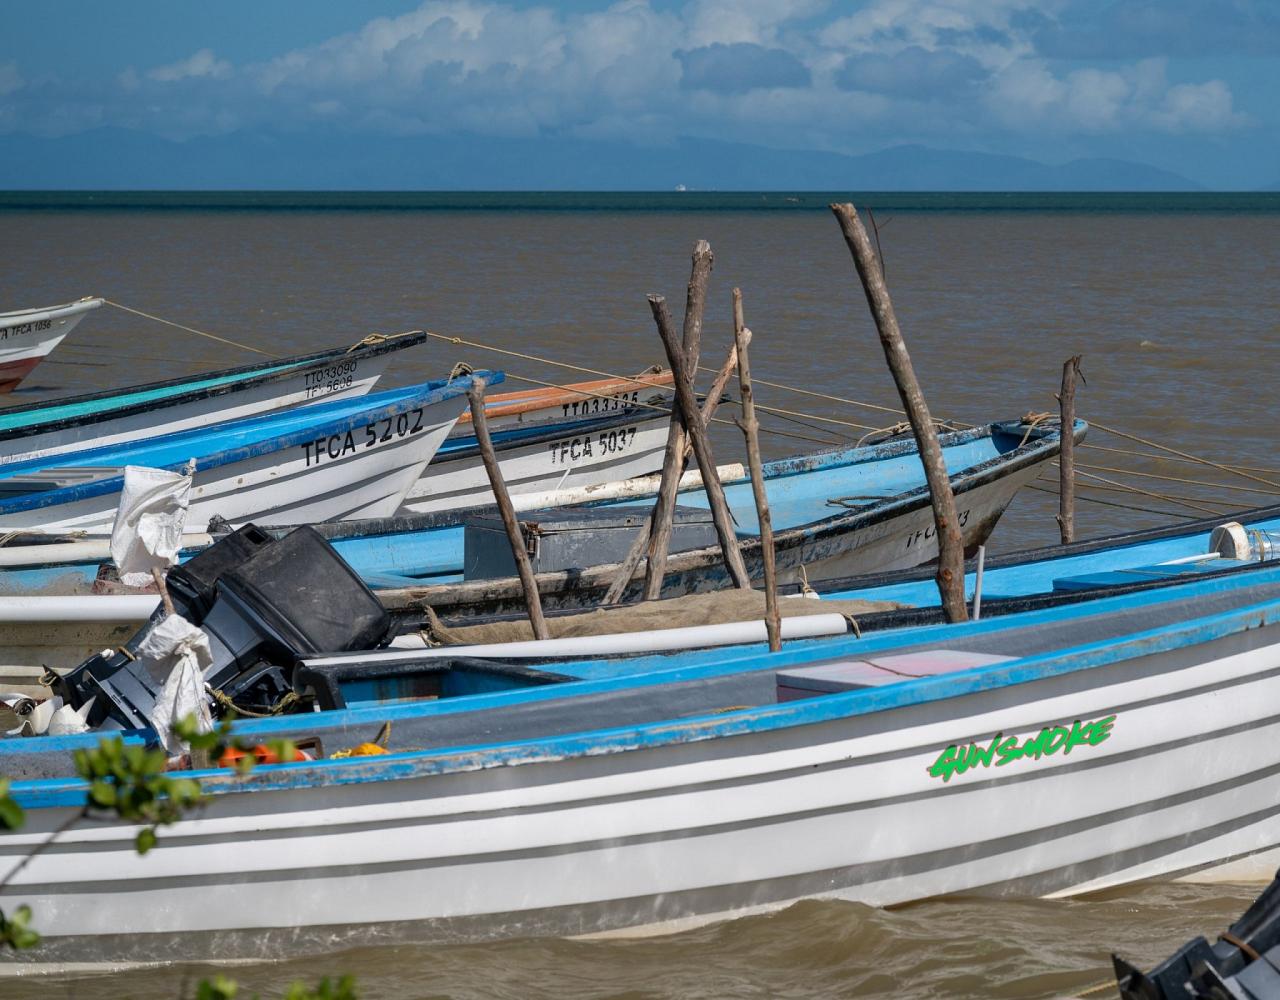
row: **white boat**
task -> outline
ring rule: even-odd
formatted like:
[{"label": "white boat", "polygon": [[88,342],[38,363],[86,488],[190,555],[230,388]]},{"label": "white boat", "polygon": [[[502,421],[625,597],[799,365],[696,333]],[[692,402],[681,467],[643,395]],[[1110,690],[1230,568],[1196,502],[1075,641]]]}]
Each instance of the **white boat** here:
[{"label": "white boat", "polygon": [[159,436],[291,407],[370,393],[396,352],[424,343],[427,335],[417,332],[317,353],[107,391],[6,408],[0,412],[0,465],[57,455],[88,447],[95,448]]},{"label": "white boat", "polygon": [[[497,395],[487,399],[486,414],[494,430],[501,474],[511,496],[585,488],[645,475],[661,468],[670,420],[669,412],[655,412],[654,406],[670,406],[672,377],[670,371],[658,371],[627,378],[604,379]],[[425,513],[485,505],[495,502],[470,423],[470,414],[465,414],[404,502],[402,513]]]},{"label": "white boat", "polygon": [[67,336],[88,312],[101,306],[104,301],[100,298],[87,297],[75,302],[62,305],[0,313],[0,393],[10,392]]},{"label": "white boat", "polygon": [[[137,825],[80,818],[86,786],[67,777],[70,752],[96,736],[0,742],[27,823],[0,838],[0,849],[17,869],[0,893],[4,907],[28,904],[46,941],[29,956],[37,960],[158,960],[171,955],[244,957],[378,941],[436,943],[516,936],[662,932],[820,896],[884,905],[956,893],[1045,896],[1095,891],[1150,878],[1214,879],[1269,878],[1280,853],[1280,624],[1280,567],[1265,565],[1228,576],[1082,603],[1065,596],[1051,607],[1004,618],[788,644],[780,653],[689,650],[655,663],[454,664],[445,671],[505,680],[488,694],[368,703],[349,709],[235,724],[243,739],[315,736],[328,757],[310,762],[198,774],[209,802],[160,834],[158,847],[142,858],[133,851]],[[388,755],[336,758],[333,751],[368,740],[391,721]]]},{"label": "white boat", "polygon": [[392,515],[461,414],[468,382],[454,379],[265,415],[132,443],[78,451],[56,458],[0,466],[0,530],[82,531],[102,534],[111,530],[127,464],[180,470],[195,462],[187,522],[195,530],[217,515],[234,524],[254,521],[264,525]]}]

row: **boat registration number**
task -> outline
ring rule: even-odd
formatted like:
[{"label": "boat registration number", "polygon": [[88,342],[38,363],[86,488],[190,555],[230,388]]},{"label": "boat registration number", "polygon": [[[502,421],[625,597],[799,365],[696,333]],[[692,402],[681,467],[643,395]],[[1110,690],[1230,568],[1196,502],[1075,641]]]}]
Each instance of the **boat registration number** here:
[{"label": "boat registration number", "polygon": [[592,458],[624,453],[629,450],[633,445],[637,432],[635,426],[611,430],[594,435],[583,435],[550,443],[548,449],[552,465],[568,465]]},{"label": "boat registration number", "polygon": [[351,388],[358,365],[357,360],[349,360],[314,371],[304,373],[305,399],[311,399],[323,396]]},{"label": "boat registration number", "polygon": [[50,329],[53,325],[53,320],[42,320],[35,322],[7,327],[0,331],[0,341]]},{"label": "boat registration number", "polygon": [[621,392],[608,397],[600,396],[589,397],[562,404],[563,413],[565,417],[610,412],[626,408],[639,401],[639,389],[628,392]]},{"label": "boat registration number", "polygon": [[316,439],[302,444],[305,458],[305,467],[339,459],[349,454],[397,439],[411,436],[424,430],[424,410],[420,407],[376,422],[362,428]]},{"label": "boat registration number", "polygon": [[[936,526],[930,525],[925,528],[908,533],[906,537],[906,548],[909,549],[921,543],[931,541],[936,537]],[[958,513],[957,518],[958,526],[963,529],[967,524],[971,514],[970,509],[964,509]]]}]

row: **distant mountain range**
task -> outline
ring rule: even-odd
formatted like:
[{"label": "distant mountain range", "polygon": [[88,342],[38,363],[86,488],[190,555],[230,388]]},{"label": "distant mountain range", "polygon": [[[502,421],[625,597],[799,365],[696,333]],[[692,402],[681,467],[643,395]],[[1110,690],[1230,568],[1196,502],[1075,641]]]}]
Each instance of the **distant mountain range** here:
[{"label": "distant mountain range", "polygon": [[502,138],[462,134],[405,137],[245,132],[174,142],[143,132],[106,128],[53,139],[12,134],[0,135],[0,190],[49,190],[671,190],[681,185],[691,190],[1018,191],[1198,191],[1202,186],[1181,175],[1143,164],[1111,159],[1082,159],[1055,166],[1017,157],[904,145],[861,156],[773,148],[689,138],[659,148],[567,138]]}]

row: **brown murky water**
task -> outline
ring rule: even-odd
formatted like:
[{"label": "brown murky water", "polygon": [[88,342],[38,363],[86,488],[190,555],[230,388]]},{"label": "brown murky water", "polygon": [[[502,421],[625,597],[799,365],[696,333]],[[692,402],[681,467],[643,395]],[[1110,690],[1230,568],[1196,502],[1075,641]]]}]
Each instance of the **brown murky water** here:
[{"label": "brown murky water", "polygon": [[[680,311],[692,241],[706,237],[717,253],[704,343],[707,364],[718,365],[730,340],[729,289],[743,287],[756,378],[883,405],[897,404],[858,284],[835,223],[826,213],[127,212],[1,213],[0,310],[59,302],[92,293],[283,355],[353,342],[367,333],[419,327],[600,370],[635,371],[662,358],[643,295],[663,291]],[[1064,358],[1084,354],[1080,415],[1218,462],[1275,470],[1272,401],[1280,378],[1280,214],[905,212],[880,214],[887,277],[920,377],[935,413],[974,423],[1052,408]],[[1258,887],[1152,886],[1083,901],[946,900],[886,911],[823,901],[673,936],[625,941],[522,941],[452,948],[377,947],[230,970],[253,990],[277,996],[290,980],[350,971],[369,997],[1047,997],[1070,994],[1107,978],[1111,949],[1149,964],[1195,933],[1215,934],[1240,912]],[[91,315],[12,399],[34,400],[246,362],[253,356],[106,308]],[[1082,537],[1270,501],[1280,488],[1205,467],[1086,449],[1087,471],[1182,500],[1095,489],[1079,509]],[[807,450],[893,422],[892,415],[758,385],[760,402],[843,423],[771,416],[770,455]],[[188,995],[206,967],[0,982],[0,997],[159,997]],[[458,360],[552,381],[586,376],[437,341],[400,361],[385,385],[441,376]],[[1056,540],[1054,495],[1026,491],[997,530],[992,546],[1007,550]],[[741,442],[720,430],[717,457],[737,456]],[[1134,443],[1095,431],[1091,444],[1129,450]],[[1133,470],[1209,485],[1130,476]],[[1254,474],[1280,484],[1280,471]]]}]

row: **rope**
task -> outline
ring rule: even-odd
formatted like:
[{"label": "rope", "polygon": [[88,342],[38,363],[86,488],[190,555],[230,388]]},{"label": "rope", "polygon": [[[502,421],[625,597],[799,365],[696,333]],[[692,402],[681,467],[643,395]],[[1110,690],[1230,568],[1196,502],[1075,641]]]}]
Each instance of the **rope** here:
[{"label": "rope", "polygon": [[[1216,516],[1222,511],[1204,505],[1213,502],[1204,500],[1197,501],[1189,498],[1181,498],[1174,495],[1158,493],[1127,484],[1091,473],[1078,471],[1077,475],[1104,483],[1111,487],[1122,491],[1136,493],[1166,502],[1170,502]],[[1219,504],[1218,506],[1227,506],[1230,510],[1230,505]],[[1080,484],[1087,488],[1089,484]]]},{"label": "rope", "polygon": [[[752,380],[753,384],[758,384],[820,399],[863,407],[884,412],[905,415],[905,411],[890,407],[800,388],[758,378],[753,375]],[[699,367],[702,371],[714,374],[714,370],[706,367]]]},{"label": "rope", "polygon": [[456,362],[450,372],[448,379],[450,381],[463,376],[473,375],[475,368],[466,362]]},{"label": "rope", "polygon": [[[1175,511],[1166,511],[1120,503],[1115,501],[1084,495],[1077,495],[1076,499],[1085,502],[1166,517],[1174,517],[1189,520],[1199,520],[1198,516]],[[1029,483],[1023,488],[1056,496],[1060,493],[1056,488],[1049,488]]]},{"label": "rope", "polygon": [[1084,463],[1077,463],[1077,467],[1154,479],[1188,485],[1199,486],[1211,489],[1266,495],[1280,496],[1280,491],[1238,485],[1214,483],[1198,480],[1139,471]]},{"label": "rope", "polygon": [[[1109,453],[1141,458],[1156,462],[1161,462],[1173,464],[1203,465],[1203,461],[1199,459],[1183,459],[1176,456],[1155,454],[1136,450],[1110,447],[1089,443],[1079,445],[1082,448]],[[1280,477],[1280,470],[1246,465],[1236,465],[1231,467],[1231,471],[1241,470]]]},{"label": "rope", "polygon": [[407,334],[387,335],[375,333],[370,333],[361,340],[351,345],[344,353],[349,354],[365,346],[371,346],[387,342],[395,336],[403,336]]},{"label": "rope", "polygon": [[637,381],[628,376],[620,376],[613,373],[557,361],[524,352],[520,352],[472,341],[459,337],[445,335],[426,330],[428,337],[448,342],[456,346],[465,346],[541,363],[556,367],[577,371],[603,378]]},{"label": "rope", "polygon": [[297,693],[293,691],[288,692],[274,705],[265,713],[256,712],[238,705],[222,690],[206,685],[206,692],[224,709],[245,717],[262,719],[277,716],[299,701]]},{"label": "rope", "polygon": [[875,429],[862,436],[856,443],[856,447],[862,447],[867,440],[879,434],[884,434],[888,437],[892,437],[911,429],[910,423],[906,421],[902,421],[887,427]]},{"label": "rope", "polygon": [[1280,484],[1213,461],[1195,456],[1141,437],[1123,432],[1107,426],[1096,421],[1091,421],[1091,425],[1101,430],[1140,444],[1173,454],[1188,460],[1211,466],[1227,473],[1240,476],[1270,487],[1280,487]]},{"label": "rope", "polygon": [[278,355],[204,331],[177,323],[121,304],[109,299],[104,299],[105,303],[121,310],[225,344],[272,358],[280,357]]},{"label": "rope", "polygon": [[1055,416],[1054,414],[1046,411],[1028,413],[1023,417],[1022,422],[1027,425],[1027,429],[1022,439],[1019,444],[1019,448],[1023,447],[1027,442],[1032,434],[1040,423]]},{"label": "rope", "polygon": [[1100,995],[1105,992],[1116,991],[1118,988],[1115,979],[1107,980],[1084,989],[1080,991],[1075,995],[1079,998],[1085,998],[1096,995]]},{"label": "rope", "polygon": [[[492,352],[609,379],[635,381],[632,377],[559,361],[525,352],[515,351],[426,330],[427,336],[453,344]],[[583,395],[612,399],[608,395],[570,387],[525,376],[518,376],[508,372],[509,377],[539,385],[577,392]],[[822,444],[829,444],[832,442],[806,437],[789,432],[762,427],[766,432]],[[800,417],[822,420],[833,423],[856,427],[865,426],[827,418],[800,413]],[[668,413],[670,409],[641,402],[635,402],[630,405]],[[733,421],[719,417],[713,417],[711,422],[736,427]],[[758,405],[757,408],[784,415],[793,412]]]},{"label": "rope", "polygon": [[[507,378],[540,386],[557,389],[585,396],[611,400],[613,396],[576,387],[548,381],[514,373],[504,369]],[[828,439],[821,439],[768,427],[761,426],[761,430],[780,436],[828,446],[834,443]],[[670,408],[641,401],[628,401],[627,406],[652,410],[670,416]],[[712,422],[736,427],[733,421],[718,417],[714,417]],[[638,383],[653,388],[663,388],[660,386],[653,386],[649,383]],[[623,376],[609,376],[617,379]],[[634,381],[628,377],[627,381]]]},{"label": "rope", "polygon": [[1259,960],[1261,956],[1250,944],[1228,931],[1225,931],[1219,934],[1219,939],[1228,943],[1234,946],[1247,956],[1251,962]]}]

